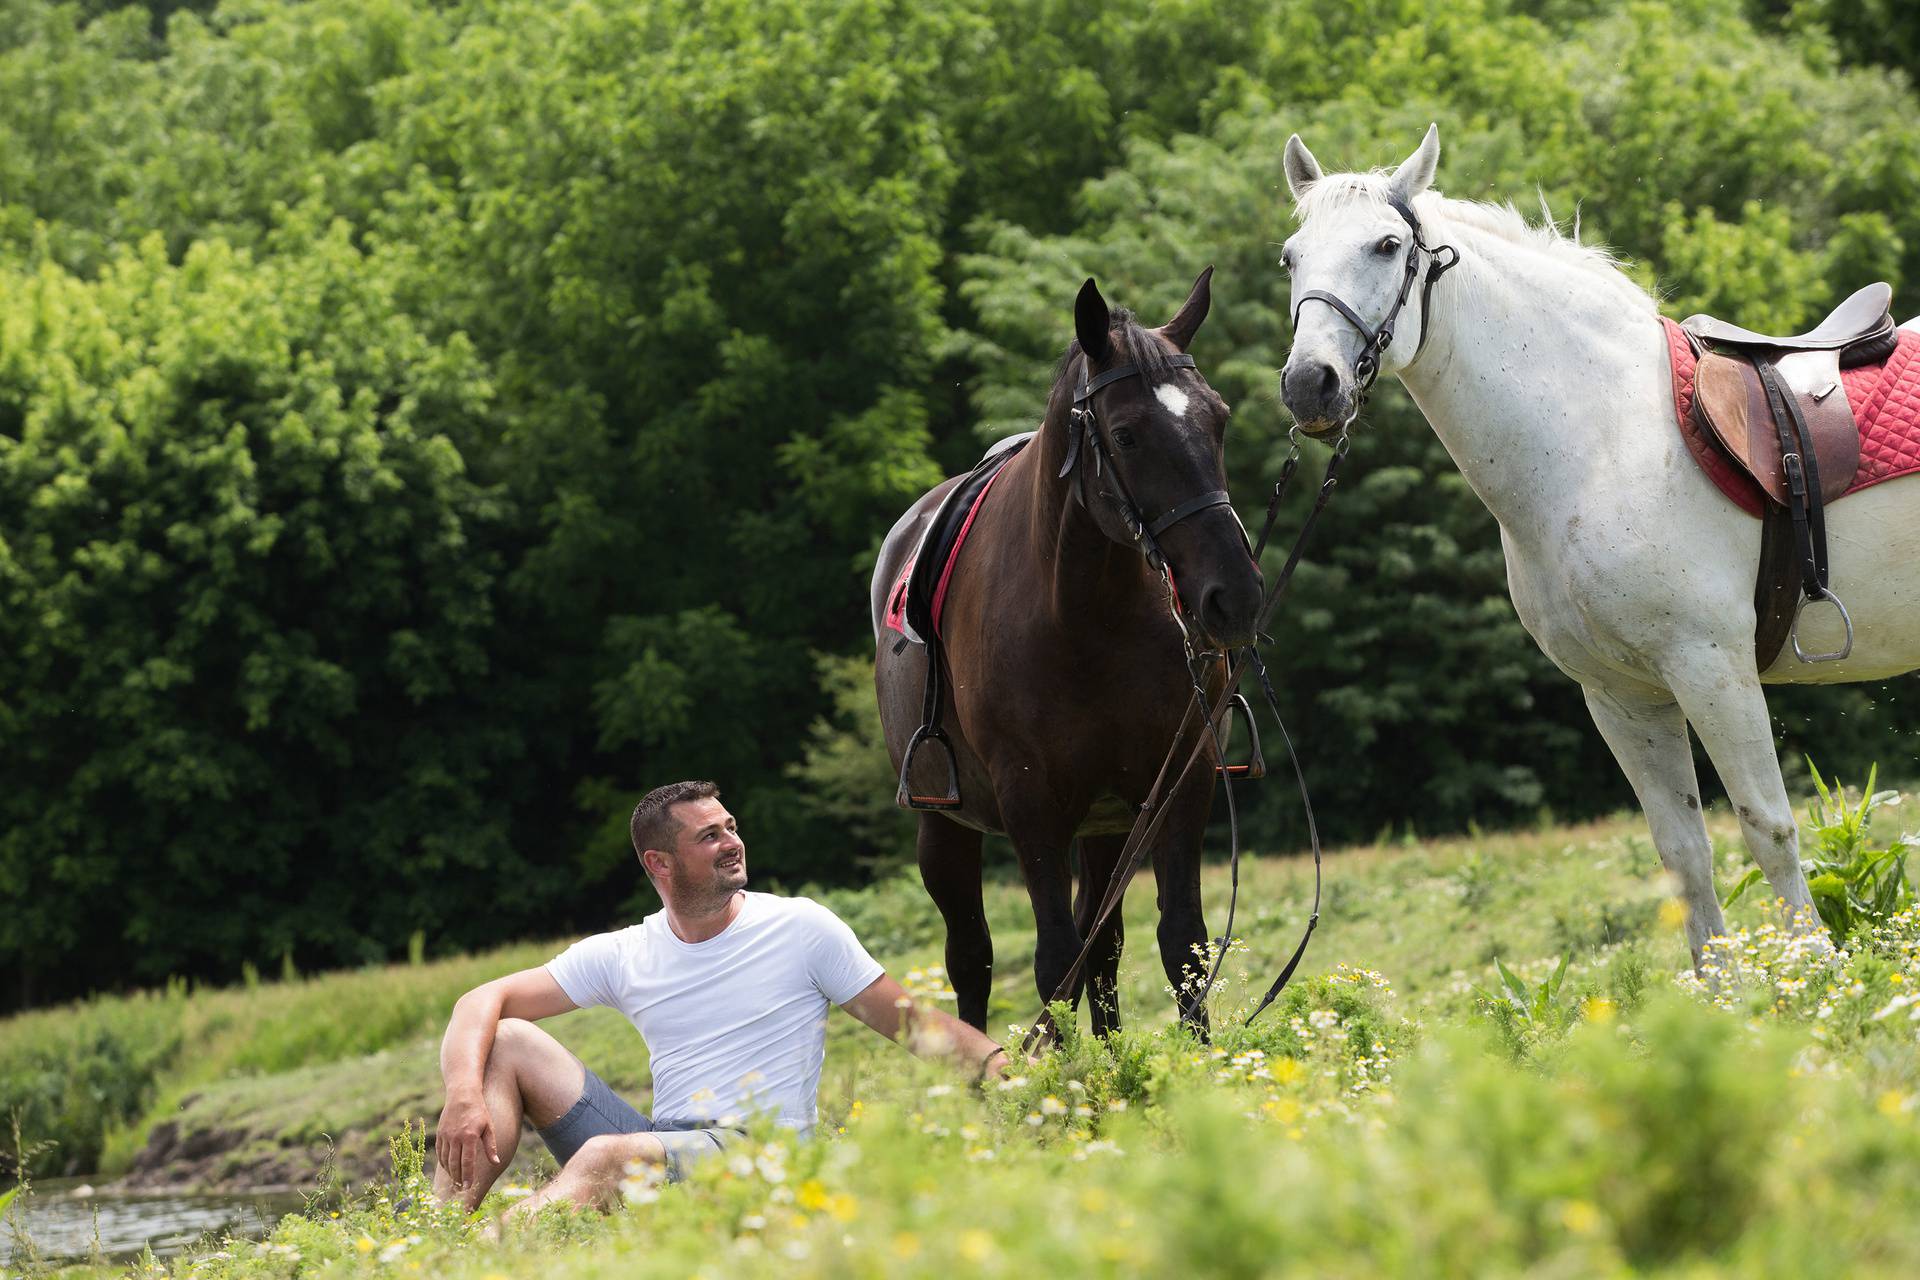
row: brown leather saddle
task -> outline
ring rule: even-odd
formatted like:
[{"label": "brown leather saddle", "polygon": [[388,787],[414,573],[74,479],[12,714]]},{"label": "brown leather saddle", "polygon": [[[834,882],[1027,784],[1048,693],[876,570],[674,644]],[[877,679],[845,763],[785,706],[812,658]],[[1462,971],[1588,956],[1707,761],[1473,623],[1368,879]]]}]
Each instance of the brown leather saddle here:
[{"label": "brown leather saddle", "polygon": [[[1695,374],[1694,412],[1736,464],[1752,477],[1766,497],[1761,558],[1756,585],[1756,660],[1760,671],[1770,667],[1789,638],[1800,662],[1841,660],[1850,653],[1854,631],[1845,607],[1829,587],[1823,507],[1846,493],[1859,466],[1861,437],[1839,377],[1841,369],[1887,360],[1897,343],[1889,284],[1875,283],[1855,292],[1814,329],[1795,336],[1769,336],[1704,315],[1695,315],[1682,322],[1700,354]],[[1808,653],[1799,645],[1797,619],[1806,601],[1824,601],[1836,607],[1847,630],[1844,645],[1831,653]]]}]

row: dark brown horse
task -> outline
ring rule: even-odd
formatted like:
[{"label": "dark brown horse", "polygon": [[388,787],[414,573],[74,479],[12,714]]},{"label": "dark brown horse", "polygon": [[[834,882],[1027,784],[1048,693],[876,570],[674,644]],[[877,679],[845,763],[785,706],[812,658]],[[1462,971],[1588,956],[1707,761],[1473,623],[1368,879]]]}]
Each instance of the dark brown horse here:
[{"label": "dark brown horse", "polygon": [[[1176,606],[1198,650],[1250,644],[1263,585],[1237,518],[1225,503],[1224,436],[1229,409],[1184,355],[1209,308],[1210,268],[1171,321],[1158,330],[1143,329],[1125,310],[1113,314],[1090,279],[1075,304],[1076,339],[1060,363],[1036,438],[1008,464],[981,505],[948,582],[940,632],[948,669],[941,713],[959,766],[960,809],[921,813],[917,848],[922,877],[948,928],[946,959],[961,1018],[984,1029],[992,967],[991,939],[982,906],[981,847],[984,832],[1006,833],[1014,844],[1036,918],[1036,982],[1043,1001],[1051,997],[1078,954],[1138,812],[1194,698]],[[1186,992],[1208,944],[1200,893],[1200,852],[1215,783],[1213,769],[1198,769],[1163,803],[1173,808],[1152,849],[1161,915],[1157,940],[1174,991]],[[893,527],[882,548],[873,584],[877,695],[895,769],[921,717],[928,651],[884,626],[885,611],[906,559],[955,477],[927,494]],[[1116,984],[1123,929],[1116,911],[1087,959],[1094,1029],[1102,1034],[1119,1025]],[[1182,998],[1181,1017],[1204,1032],[1205,1010]],[[1219,694],[1223,663],[1207,662],[1207,698]],[[1081,849],[1077,900],[1069,851],[1076,837]],[[1197,713],[1181,746],[1183,762],[1203,719]],[[1165,559],[1169,577],[1149,563],[1148,550]]]}]

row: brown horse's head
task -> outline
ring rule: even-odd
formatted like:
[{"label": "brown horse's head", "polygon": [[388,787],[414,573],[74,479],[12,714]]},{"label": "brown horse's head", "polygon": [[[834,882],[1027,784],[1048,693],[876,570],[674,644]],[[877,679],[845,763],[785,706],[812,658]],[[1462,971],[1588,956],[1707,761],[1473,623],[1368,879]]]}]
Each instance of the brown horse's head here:
[{"label": "brown horse's head", "polygon": [[[1188,625],[1217,647],[1237,647],[1253,642],[1263,585],[1240,522],[1226,499],[1224,439],[1229,410],[1185,354],[1210,305],[1210,267],[1196,281],[1186,302],[1164,327],[1144,330],[1126,310],[1111,311],[1091,278],[1083,286],[1075,306],[1077,340],[1069,349],[1050,399],[1049,425],[1057,417],[1079,440],[1069,440],[1068,464],[1074,495],[1104,535],[1123,545],[1137,545],[1157,570],[1163,557]],[[1101,374],[1119,375],[1102,383]]]}]

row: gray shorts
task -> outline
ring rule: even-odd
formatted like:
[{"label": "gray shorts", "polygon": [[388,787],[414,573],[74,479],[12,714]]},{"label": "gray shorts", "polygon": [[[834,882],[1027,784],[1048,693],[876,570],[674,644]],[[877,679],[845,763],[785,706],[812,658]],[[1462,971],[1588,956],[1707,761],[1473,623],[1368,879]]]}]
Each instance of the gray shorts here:
[{"label": "gray shorts", "polygon": [[586,1069],[582,1097],[553,1125],[537,1130],[557,1162],[564,1166],[591,1137],[652,1133],[665,1149],[668,1181],[681,1182],[694,1161],[717,1153],[745,1132],[740,1129],[713,1125],[710,1121],[652,1120],[623,1099],[590,1069]]}]

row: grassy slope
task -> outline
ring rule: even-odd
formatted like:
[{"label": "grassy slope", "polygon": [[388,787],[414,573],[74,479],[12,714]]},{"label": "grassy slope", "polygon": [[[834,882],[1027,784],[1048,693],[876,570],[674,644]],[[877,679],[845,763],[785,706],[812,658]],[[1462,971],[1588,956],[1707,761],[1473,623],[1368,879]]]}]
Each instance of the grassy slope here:
[{"label": "grassy slope", "polygon": [[[1323,921],[1297,988],[1250,1033],[1225,1016],[1264,984],[1296,940],[1311,893],[1311,865],[1298,859],[1253,861],[1243,870],[1238,981],[1215,1000],[1221,1034],[1210,1051],[1165,1030],[1170,1002],[1153,948],[1149,885],[1130,896],[1123,1001],[1139,1030],[1112,1048],[1074,1045],[1013,1090],[976,1097],[843,1019],[836,1019],[822,1091],[823,1127],[848,1139],[794,1148],[606,1219],[551,1224],[499,1246],[470,1242],[468,1224],[376,1197],[337,1220],[288,1220],[271,1249],[203,1262],[197,1275],[374,1274],[408,1267],[450,1275],[736,1272],[917,1272],[965,1264],[978,1270],[1204,1268],[1226,1274],[1600,1274],[1697,1266],[1740,1274],[1911,1274],[1920,1262],[1920,1143],[1909,1106],[1920,1074],[1906,1017],[1871,1018],[1920,968],[1860,958],[1821,1018],[1808,1000],[1726,1013],[1666,990],[1685,953],[1637,817],[1592,826],[1349,851],[1330,861]],[[451,962],[174,1000],[189,1051],[160,1075],[160,1116],[191,1095],[183,1127],[238,1130],[296,1163],[327,1132],[350,1154],[378,1145],[404,1116],[433,1114],[432,1026],[457,993],[485,974],[538,961],[553,948],[532,946]],[[919,891],[899,882],[835,901],[892,971],[903,975],[938,963],[938,924]],[[1496,956],[1534,981],[1571,953],[1569,985],[1542,1023],[1463,1033]],[[995,1026],[1032,1017],[1031,925],[1017,885],[989,890],[998,959]],[[600,1010],[556,1020],[555,1031],[611,1080],[643,1086],[644,1053],[618,1018]],[[66,1019],[110,1016],[107,1003],[8,1026],[44,1037]],[[1730,827],[1716,828],[1725,884],[1745,865]],[[1224,921],[1225,869],[1209,874],[1210,919]],[[124,1162],[139,1129],[114,1136],[108,1153]],[[1767,909],[1755,900],[1733,914],[1753,926]]]}]

